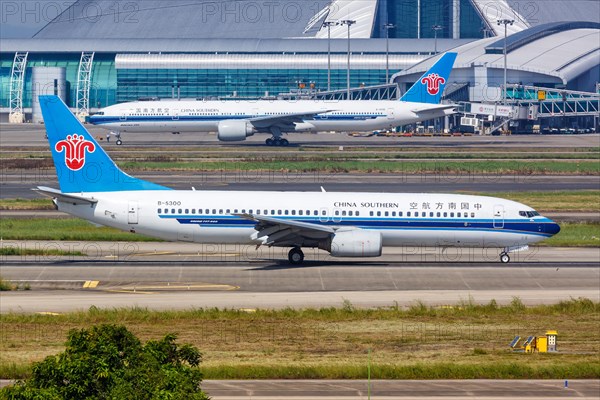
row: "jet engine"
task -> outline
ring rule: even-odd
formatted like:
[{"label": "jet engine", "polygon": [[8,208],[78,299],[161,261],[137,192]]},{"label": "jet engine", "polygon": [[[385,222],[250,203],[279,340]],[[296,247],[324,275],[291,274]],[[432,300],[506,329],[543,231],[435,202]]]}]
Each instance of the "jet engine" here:
[{"label": "jet engine", "polygon": [[247,136],[252,136],[256,131],[252,124],[246,120],[224,120],[219,122],[218,127],[218,132],[217,136],[220,141],[241,141],[245,140]]},{"label": "jet engine", "polygon": [[382,237],[380,232],[357,229],[345,231],[339,231],[327,240],[319,243],[319,248],[330,252],[333,257],[379,257],[382,253]]}]

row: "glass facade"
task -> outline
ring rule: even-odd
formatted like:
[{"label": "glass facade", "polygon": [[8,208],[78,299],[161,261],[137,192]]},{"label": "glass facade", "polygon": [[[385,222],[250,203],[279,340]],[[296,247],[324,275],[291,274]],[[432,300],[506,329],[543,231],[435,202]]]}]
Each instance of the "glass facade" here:
[{"label": "glass facade", "polygon": [[[388,22],[394,24],[395,28],[390,29],[389,38],[432,38],[436,36],[432,28],[436,24],[443,28],[437,32],[437,38],[452,38],[453,32],[452,22],[454,13],[454,0],[380,0],[374,30],[374,37],[384,38],[386,33],[383,27]],[[460,38],[483,38],[482,28],[483,23],[470,0],[460,0]]]},{"label": "glass facade", "polygon": [[[298,88],[304,83],[305,89],[309,89],[314,82],[314,90],[327,90],[327,70],[311,69],[304,69],[121,69],[117,70],[117,102],[133,101],[145,97],[153,97],[168,98],[172,97],[173,93],[177,96],[178,89],[181,98],[203,98],[216,96],[221,97],[231,96],[235,94],[240,97],[261,97],[267,94],[272,96],[282,93],[287,93]],[[351,87],[358,87],[363,84],[367,86],[385,84],[385,69],[383,70],[351,70]],[[346,70],[331,70],[331,90],[346,89]]]},{"label": "glass facade", "polygon": [[[67,89],[67,104],[75,108],[77,84],[77,77],[80,55],[71,53],[55,54],[44,54],[38,53],[29,55],[26,69],[23,105],[26,109],[31,107],[32,85],[32,77],[31,68],[39,66],[60,67],[66,68]],[[114,63],[114,55],[96,54],[94,60],[92,72],[92,85],[90,91],[90,107],[102,107],[116,103],[117,84],[116,73]],[[9,107],[10,97],[10,78],[14,54],[1,53],[0,62],[0,107]]]}]

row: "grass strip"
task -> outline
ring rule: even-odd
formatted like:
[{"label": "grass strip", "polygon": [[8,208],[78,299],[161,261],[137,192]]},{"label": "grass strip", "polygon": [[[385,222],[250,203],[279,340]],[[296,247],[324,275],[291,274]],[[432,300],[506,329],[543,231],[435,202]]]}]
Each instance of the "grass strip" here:
[{"label": "grass strip", "polygon": [[593,212],[600,212],[600,190],[581,190],[579,191],[547,191],[525,192],[508,192],[486,193],[477,193],[475,194],[497,197],[515,201],[525,204],[539,211],[547,212],[548,211],[570,211]]},{"label": "grass strip", "polygon": [[[418,301],[406,308],[394,306],[375,309],[357,309],[347,302],[336,308],[308,309],[258,310],[251,312],[236,310],[200,309],[184,311],[151,311],[143,308],[97,309],[57,315],[38,315],[8,314],[0,315],[3,339],[0,343],[0,378],[12,379],[28,377],[30,363],[62,351],[68,330],[104,323],[123,324],[143,340],[155,339],[171,332],[178,334],[179,340],[197,346],[203,353],[202,371],[207,379],[350,379],[365,378],[369,349],[372,361],[372,379],[520,379],[600,379],[600,335],[599,322],[600,304],[587,299],[573,299],[555,304],[527,307],[516,297],[509,305],[499,305],[494,301],[480,305],[469,299],[446,307],[429,307]],[[507,347],[514,336],[543,335],[547,329],[557,329],[559,354],[515,354]]]},{"label": "grass strip", "polygon": [[464,160],[454,161],[375,161],[371,160],[359,161],[342,161],[338,160],[318,161],[300,161],[278,160],[274,161],[184,162],[144,162],[130,161],[118,163],[120,167],[128,171],[154,171],[158,170],[179,171],[271,171],[294,172],[313,172],[348,173],[352,172],[369,173],[405,173],[409,174],[426,173],[478,174],[506,174],[529,175],[563,174],[576,175],[600,175],[600,164],[596,161],[471,161]]},{"label": "grass strip", "polygon": [[55,208],[50,198],[36,199],[21,199],[18,198],[14,199],[0,199],[0,210],[54,210]]},{"label": "grass strip", "polygon": [[560,223],[561,231],[556,235],[541,242],[536,244],[537,245],[556,247],[600,247],[600,223]]},{"label": "grass strip", "polygon": [[36,218],[27,219],[15,218],[0,218],[0,230],[3,240],[61,240],[92,241],[157,241],[157,239],[150,238],[145,236],[122,231],[108,227],[98,227],[84,220],[73,218],[56,219]]},{"label": "grass strip", "polygon": [[9,246],[4,247],[0,247],[0,256],[83,256],[84,254],[78,251],[65,251],[53,249],[36,249],[20,248]]}]

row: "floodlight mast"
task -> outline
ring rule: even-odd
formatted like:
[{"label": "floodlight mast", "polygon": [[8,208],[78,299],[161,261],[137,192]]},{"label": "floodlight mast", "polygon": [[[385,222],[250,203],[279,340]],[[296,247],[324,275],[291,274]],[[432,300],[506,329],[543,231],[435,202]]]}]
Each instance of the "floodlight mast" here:
[{"label": "floodlight mast", "polygon": [[503,104],[506,105],[507,103],[507,45],[507,25],[513,25],[515,21],[508,19],[501,19],[496,21],[498,25],[504,25],[504,44],[503,48],[504,62],[504,70],[503,91]]},{"label": "floodlight mast", "polygon": [[350,100],[350,29],[351,25],[355,24],[357,20],[342,20],[340,25],[347,25],[348,27],[348,45],[347,66],[347,100]]}]

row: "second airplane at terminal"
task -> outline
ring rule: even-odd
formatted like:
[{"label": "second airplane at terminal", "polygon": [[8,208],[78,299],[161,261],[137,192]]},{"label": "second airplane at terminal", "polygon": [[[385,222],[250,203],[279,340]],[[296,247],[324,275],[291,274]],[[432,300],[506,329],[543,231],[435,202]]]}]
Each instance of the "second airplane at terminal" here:
[{"label": "second airplane at terminal", "polygon": [[381,130],[445,116],[453,113],[455,106],[439,104],[445,86],[456,58],[456,53],[446,53],[397,101],[355,100],[298,100],[294,101],[278,100],[233,101],[229,100],[206,101],[202,100],[165,100],[129,102],[106,107],[90,117],[89,122],[112,131],[117,135],[117,144],[122,144],[121,132],[216,132],[219,141],[242,141],[256,133],[269,133],[273,136],[265,141],[267,145],[288,145],[287,139],[282,138],[282,134],[294,132],[343,131],[360,131]]}]

